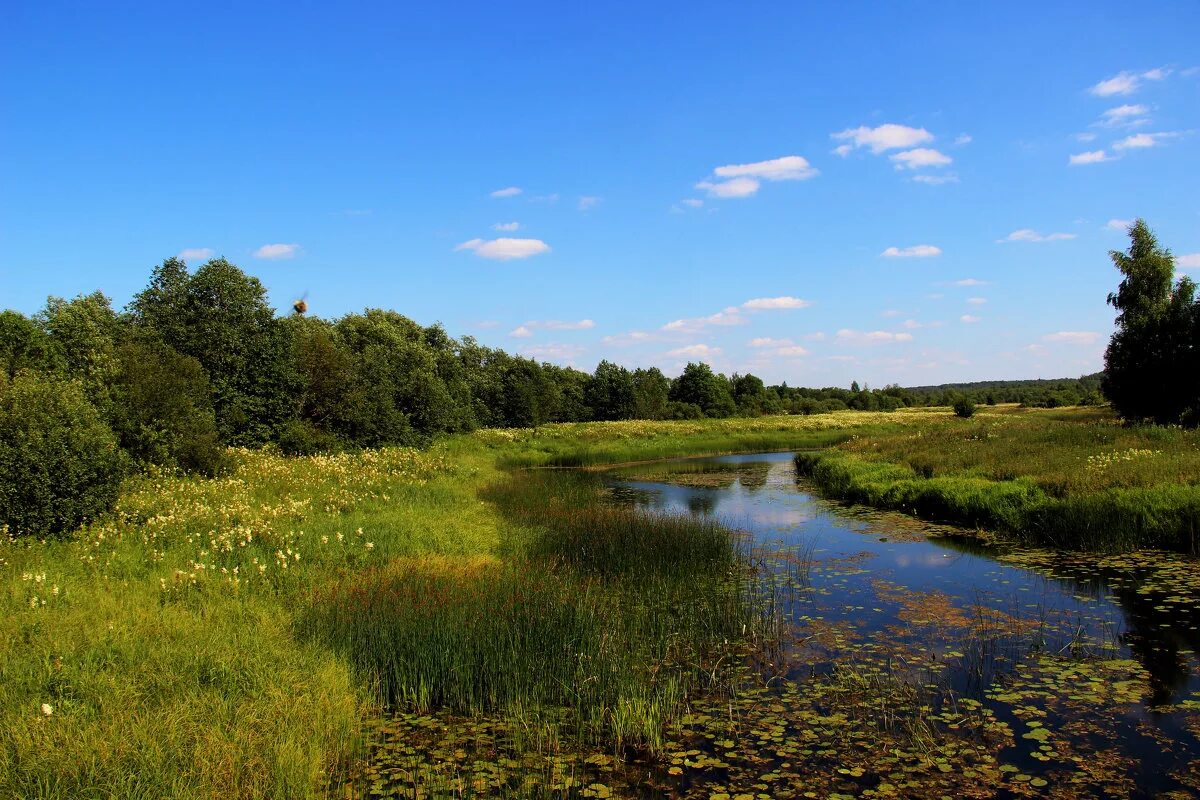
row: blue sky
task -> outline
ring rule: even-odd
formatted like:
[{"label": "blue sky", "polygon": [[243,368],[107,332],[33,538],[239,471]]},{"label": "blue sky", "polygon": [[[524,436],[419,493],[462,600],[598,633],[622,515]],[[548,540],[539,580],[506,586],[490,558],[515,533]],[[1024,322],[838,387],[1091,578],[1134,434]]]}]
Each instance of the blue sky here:
[{"label": "blue sky", "polygon": [[1114,315],[1103,299],[1118,283],[1106,251],[1125,246],[1121,221],[1143,215],[1193,276],[1200,271],[1200,3],[1153,3],[748,3],[461,4],[452,9],[397,4],[7,3],[0,24],[0,303],[31,314],[50,296],[102,290],[123,307],[164,257],[184,253],[192,265],[221,254],[262,279],[279,309],[306,292],[312,312],[326,317],[382,306],[513,351],[590,370],[600,358],[676,371],[689,359],[796,385],[900,384],[1075,375],[1099,369]]}]

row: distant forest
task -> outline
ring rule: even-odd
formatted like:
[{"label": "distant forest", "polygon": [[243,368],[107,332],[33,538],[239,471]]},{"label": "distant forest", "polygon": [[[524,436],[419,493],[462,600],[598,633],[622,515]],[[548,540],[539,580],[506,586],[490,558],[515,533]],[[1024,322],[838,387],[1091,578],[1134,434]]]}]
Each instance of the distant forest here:
[{"label": "distant forest", "polygon": [[949,405],[965,394],[979,404],[1015,402],[1043,406],[1101,402],[1098,375],[1050,381],[1004,381],[907,388],[896,386],[813,389],[767,384],[752,374],[719,375],[704,363],[689,363],[679,376],[669,377],[656,368],[629,369],[603,360],[591,374],[485,347],[471,337],[453,338],[439,325],[423,326],[396,312],[374,309],[329,320],[307,315],[302,301],[289,316],[279,316],[268,304],[262,282],[221,258],[190,271],[182,260],[170,259],[154,270],[148,286],[121,312],[100,292],[69,299],[53,298],[32,318],[11,310],[0,313],[0,398],[19,417],[18,397],[28,411],[40,403],[58,407],[65,421],[79,414],[95,416],[134,465],[154,464],[212,473],[218,466],[222,447],[273,443],[294,454],[393,444],[420,445],[437,435],[488,427],[530,427],[552,422],[809,414],[848,409],[887,411],[917,405]]}]

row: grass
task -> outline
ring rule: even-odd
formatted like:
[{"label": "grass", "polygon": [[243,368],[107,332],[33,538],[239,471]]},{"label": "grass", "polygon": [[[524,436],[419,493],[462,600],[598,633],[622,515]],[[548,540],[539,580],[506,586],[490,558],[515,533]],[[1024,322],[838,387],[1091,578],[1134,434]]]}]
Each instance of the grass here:
[{"label": "grass", "polygon": [[980,413],[976,418],[899,430],[876,430],[847,440],[827,452],[798,454],[797,467],[832,497],[879,507],[906,510],[923,517],[989,529],[1015,539],[1062,549],[1127,550],[1149,547],[1195,552],[1200,544],[1200,432],[1151,426],[1127,428],[1102,409],[1042,411],[1007,407]]}]

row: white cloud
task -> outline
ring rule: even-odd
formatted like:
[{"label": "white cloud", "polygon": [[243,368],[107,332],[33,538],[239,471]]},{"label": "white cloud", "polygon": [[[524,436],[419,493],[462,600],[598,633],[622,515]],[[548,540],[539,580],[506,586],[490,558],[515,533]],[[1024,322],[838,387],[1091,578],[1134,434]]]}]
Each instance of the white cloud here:
[{"label": "white cloud", "polygon": [[709,197],[728,198],[739,198],[751,196],[756,193],[760,186],[758,180],[743,177],[720,182],[702,181],[695,184],[695,188],[707,191]]},{"label": "white cloud", "polygon": [[490,193],[490,196],[494,198],[504,198],[516,196],[521,194],[523,190],[521,188],[514,186],[508,187],[496,190]]},{"label": "white cloud", "polygon": [[937,150],[928,148],[918,148],[891,155],[890,160],[896,163],[897,169],[919,169],[929,167],[936,168],[946,166],[952,163],[953,159]]},{"label": "white cloud", "polygon": [[1165,68],[1156,68],[1139,73],[1123,71],[1112,77],[1101,81],[1089,88],[1089,92],[1094,95],[1104,97],[1131,94],[1140,88],[1143,80],[1162,80],[1170,74],[1170,70]]},{"label": "white cloud", "polygon": [[186,248],[180,251],[176,257],[186,261],[200,261],[209,259],[215,254],[213,249],[205,247],[201,248]]},{"label": "white cloud", "polygon": [[1082,132],[1074,135],[1075,139],[1083,143],[1094,141],[1097,137],[1096,133],[1088,132]]},{"label": "white cloud", "polygon": [[967,278],[965,279],[961,279],[953,282],[953,285],[958,286],[966,287],[987,285],[988,282],[973,278]]},{"label": "white cloud", "polygon": [[779,339],[768,337],[759,337],[753,339],[749,342],[750,346],[756,348],[764,348],[769,347],[773,348],[793,346],[793,340],[786,338]]},{"label": "white cloud", "polygon": [[692,208],[698,208],[703,206],[704,201],[700,199],[694,198],[686,198],[681,201],[681,203]]},{"label": "white cloud", "polygon": [[1125,104],[1107,110],[1102,113],[1100,125],[1106,127],[1119,127],[1143,123],[1137,118],[1144,117],[1150,110],[1147,106],[1139,104]]},{"label": "white cloud", "polygon": [[580,196],[578,200],[578,209],[581,211],[586,211],[596,206],[601,202],[602,198],[595,196]]},{"label": "white cloud", "polygon": [[540,329],[547,330],[587,330],[595,327],[595,322],[589,318],[577,321],[549,320],[533,320],[524,322],[521,328],[528,330]]},{"label": "white cloud", "polygon": [[492,228],[495,230],[505,232],[514,232],[520,229],[521,226],[519,222],[513,221],[514,222],[492,224]]},{"label": "white cloud", "polygon": [[1100,336],[1098,332],[1078,331],[1062,331],[1046,335],[1041,338],[1044,342],[1058,343],[1063,343],[1079,345],[1089,345],[1095,343]]},{"label": "white cloud", "polygon": [[956,174],[938,175],[919,174],[914,176],[910,179],[916,182],[931,185],[940,185],[950,183],[959,183],[959,178]]},{"label": "white cloud", "polygon": [[859,331],[848,329],[842,329],[837,332],[836,337],[839,343],[862,346],[893,343],[908,342],[913,340],[912,334],[904,332],[874,331]]},{"label": "white cloud", "polygon": [[811,301],[789,296],[779,296],[781,297],[759,298],[751,299],[742,304],[743,308],[754,310],[766,310],[799,309],[806,308],[812,305]]},{"label": "white cloud", "polygon": [[1012,232],[1004,238],[997,240],[998,243],[1017,242],[1043,242],[1065,240],[1075,239],[1077,234],[1058,232],[1059,233],[1043,234],[1031,229],[1019,229]]},{"label": "white cloud", "polygon": [[677,319],[662,326],[661,330],[675,332],[692,333],[710,325],[717,326],[732,326],[745,324],[746,320],[741,316],[739,307],[730,306],[722,311],[705,317],[681,319]]},{"label": "white cloud", "polygon": [[628,346],[636,344],[655,340],[657,337],[653,334],[647,332],[635,330],[625,333],[606,336],[602,338],[601,342],[606,345],[619,346]]},{"label": "white cloud", "polygon": [[1069,165],[1084,165],[1104,162],[1114,160],[1111,156],[1107,155],[1106,150],[1102,150],[1090,151],[1077,154],[1073,154],[1069,156]]},{"label": "white cloud", "polygon": [[960,134],[954,141],[954,145],[962,146],[970,143],[973,141],[973,137],[968,134]]},{"label": "white cloud", "polygon": [[1141,133],[1129,136],[1114,143],[1113,148],[1117,150],[1150,148],[1161,145],[1165,140],[1182,135],[1176,132],[1161,132],[1159,133]]},{"label": "white cloud", "polygon": [[532,330],[525,326],[520,326],[508,333],[509,337],[522,338],[526,338],[534,336]]},{"label": "white cloud", "polygon": [[293,244],[277,243],[264,245],[257,249],[252,255],[256,258],[270,260],[279,260],[292,258],[299,253],[300,247],[298,244]]},{"label": "white cloud", "polygon": [[959,318],[961,322],[968,324],[976,323],[981,321],[981,317],[970,315],[963,315]]},{"label": "white cloud", "polygon": [[776,351],[777,355],[784,357],[800,357],[808,355],[809,351],[805,348],[797,345],[781,347]]},{"label": "white cloud", "polygon": [[921,244],[902,248],[891,246],[884,250],[880,255],[887,258],[932,257],[940,255],[943,251],[936,246],[925,244]]},{"label": "white cloud", "polygon": [[914,319],[909,319],[904,322],[905,328],[912,330],[919,329],[926,326]]},{"label": "white cloud", "polygon": [[710,347],[709,345],[701,343],[678,348],[668,351],[667,355],[674,357],[683,357],[690,358],[692,357],[705,358],[713,357],[721,354],[722,349],[717,347]]},{"label": "white cloud", "polygon": [[923,128],[914,128],[902,125],[888,123],[874,128],[862,126],[832,134],[832,139],[847,142],[833,152],[843,156],[847,155],[853,148],[868,147],[874,155],[890,149],[910,148],[916,145],[931,142],[935,137]]},{"label": "white cloud", "polygon": [[496,260],[506,260],[521,259],[547,252],[551,249],[545,242],[535,239],[501,238],[486,241],[476,238],[460,244],[454,248],[455,251],[470,250],[480,257]]},{"label": "white cloud", "polygon": [[522,349],[522,354],[535,359],[553,361],[569,361],[576,358],[586,350],[582,345],[554,343],[533,346]]},{"label": "white cloud", "polygon": [[752,178],[770,181],[807,180],[820,174],[804,157],[792,155],[769,160],[745,164],[720,166],[713,170],[714,175],[722,179]]},{"label": "white cloud", "polygon": [[1174,260],[1177,268],[1184,269],[1191,269],[1200,268],[1200,253],[1194,253],[1176,256]]},{"label": "white cloud", "polygon": [[1105,226],[1109,229],[1119,231],[1125,233],[1133,223],[1133,220],[1119,219],[1109,219]]},{"label": "white cloud", "polygon": [[966,300],[967,304],[976,305],[982,305],[987,303],[987,299],[980,297],[971,297]]},{"label": "white cloud", "polygon": [[827,338],[825,333],[821,332],[817,332],[805,335],[803,339],[810,341],[823,341]]}]

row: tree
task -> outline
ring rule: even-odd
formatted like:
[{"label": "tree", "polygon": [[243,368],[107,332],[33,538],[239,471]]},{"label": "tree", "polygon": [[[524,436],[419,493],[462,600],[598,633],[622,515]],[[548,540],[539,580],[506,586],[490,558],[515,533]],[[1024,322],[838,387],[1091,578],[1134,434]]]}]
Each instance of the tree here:
[{"label": "tree", "polygon": [[1120,416],[1129,420],[1150,420],[1162,424],[1200,424],[1200,305],[1196,302],[1196,284],[1185,276],[1174,284],[1174,260],[1169,250],[1162,248],[1144,220],[1139,219],[1129,228],[1130,246],[1127,252],[1113,251],[1109,255],[1123,277],[1117,291],[1108,296],[1108,302],[1117,310],[1116,329],[1106,351],[1102,390]]},{"label": "tree", "polygon": [[634,417],[638,419],[661,419],[666,417],[670,382],[657,367],[646,369],[635,369],[632,375],[634,390]]},{"label": "tree", "polygon": [[708,364],[689,362],[679,377],[673,382],[669,395],[669,400],[698,406],[707,417],[727,417],[732,415],[736,410],[729,382],[724,376],[714,374]]},{"label": "tree", "polygon": [[597,366],[585,389],[585,401],[592,410],[593,417],[598,420],[620,420],[629,419],[634,416],[636,406],[635,385],[630,370],[603,359]]},{"label": "tree", "polygon": [[60,365],[55,361],[50,338],[38,324],[16,311],[7,310],[0,313],[0,372],[11,378],[24,369],[48,371],[56,368]]}]

